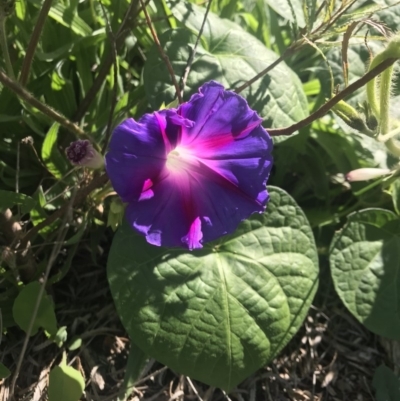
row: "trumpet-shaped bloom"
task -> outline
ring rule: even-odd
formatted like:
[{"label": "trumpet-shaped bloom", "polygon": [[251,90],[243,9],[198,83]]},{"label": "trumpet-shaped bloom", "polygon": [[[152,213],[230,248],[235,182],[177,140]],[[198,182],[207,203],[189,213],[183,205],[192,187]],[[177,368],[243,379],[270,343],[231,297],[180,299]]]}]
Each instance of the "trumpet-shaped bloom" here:
[{"label": "trumpet-shaped bloom", "polygon": [[106,169],[115,190],[124,202],[128,203],[126,214],[127,220],[136,231],[144,235],[149,243],[160,246],[179,246],[191,249],[201,248],[202,244],[233,232],[240,222],[255,212],[263,212],[269,197],[266,188],[266,182],[272,166],[272,140],[261,124],[261,119],[256,112],[250,109],[245,99],[233,92],[224,90],[222,85],[212,81],[202,86],[197,94],[176,109],[167,109],[144,115],[138,122],[132,119],[127,119],[115,129],[106,158]]}]

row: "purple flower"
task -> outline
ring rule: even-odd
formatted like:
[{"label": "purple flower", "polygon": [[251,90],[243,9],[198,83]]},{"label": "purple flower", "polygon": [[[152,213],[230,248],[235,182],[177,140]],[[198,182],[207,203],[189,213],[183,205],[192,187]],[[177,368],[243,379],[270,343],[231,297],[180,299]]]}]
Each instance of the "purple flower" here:
[{"label": "purple flower", "polygon": [[115,129],[110,144],[110,149],[106,156],[106,169],[115,190],[120,196],[123,202],[127,202],[126,218],[134,229],[145,236],[149,243],[159,246],[181,246],[191,249],[201,248],[202,244],[233,232],[240,222],[255,212],[263,212],[269,197],[266,188],[266,182],[272,166],[272,140],[261,124],[262,119],[251,109],[243,98],[231,91],[225,91],[222,85],[212,81],[201,86],[198,94],[193,95],[189,101],[174,109],[163,110],[145,115],[137,122],[132,119],[127,119]]},{"label": "purple flower", "polygon": [[72,142],[68,148],[66,148],[66,154],[68,159],[73,165],[78,166],[93,168],[100,168],[104,166],[104,159],[99,152],[97,152],[92,145],[89,140],[79,140]]}]

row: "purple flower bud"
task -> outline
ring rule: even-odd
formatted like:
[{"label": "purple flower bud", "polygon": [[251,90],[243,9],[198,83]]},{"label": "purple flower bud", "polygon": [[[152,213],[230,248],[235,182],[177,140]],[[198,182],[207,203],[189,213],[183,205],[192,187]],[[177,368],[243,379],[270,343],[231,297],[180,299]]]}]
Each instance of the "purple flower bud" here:
[{"label": "purple flower bud", "polygon": [[99,152],[95,150],[93,146],[89,140],[78,140],[71,143],[70,146],[66,149],[66,153],[67,157],[71,163],[76,166],[88,167],[95,169],[100,168],[104,166],[104,161],[103,157]]}]

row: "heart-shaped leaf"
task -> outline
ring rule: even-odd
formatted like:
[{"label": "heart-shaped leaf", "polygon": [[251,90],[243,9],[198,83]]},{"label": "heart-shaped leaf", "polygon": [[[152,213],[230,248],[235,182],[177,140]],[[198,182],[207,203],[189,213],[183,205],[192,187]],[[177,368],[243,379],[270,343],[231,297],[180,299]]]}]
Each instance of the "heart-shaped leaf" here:
[{"label": "heart-shaped leaf", "polygon": [[229,390],[256,370],[271,361],[296,332],[304,319],[317,287],[318,266],[316,249],[311,229],[302,211],[288,194],[281,189],[270,187],[271,199],[264,214],[255,214],[241,224],[235,233],[205,246],[201,250],[190,252],[185,250],[160,248],[148,244],[126,224],[119,229],[113,241],[108,262],[108,275],[112,293],[120,317],[132,340],[145,352],[173,369],[209,384]]},{"label": "heart-shaped leaf", "polygon": [[399,233],[400,221],[394,213],[381,209],[368,209],[352,215],[342,230],[336,234],[332,242],[330,260],[332,276],[336,290],[343,302],[353,315],[369,329],[374,332],[386,337],[400,340],[400,330],[399,296],[400,288],[400,238]]},{"label": "heart-shaped leaf", "polygon": [[[40,292],[41,284],[38,282],[31,282],[25,286],[16,298],[13,307],[13,314],[15,321],[21,329],[27,332],[36,304]],[[36,316],[30,335],[36,334],[39,328],[43,328],[52,335],[57,334],[57,323],[53,304],[50,298],[44,293],[40,301]]]},{"label": "heart-shaped leaf", "polygon": [[49,401],[78,401],[83,393],[85,387],[85,383],[81,373],[77,370],[70,366],[67,366],[64,359],[61,364],[52,369],[49,376],[49,384],[48,393]]}]

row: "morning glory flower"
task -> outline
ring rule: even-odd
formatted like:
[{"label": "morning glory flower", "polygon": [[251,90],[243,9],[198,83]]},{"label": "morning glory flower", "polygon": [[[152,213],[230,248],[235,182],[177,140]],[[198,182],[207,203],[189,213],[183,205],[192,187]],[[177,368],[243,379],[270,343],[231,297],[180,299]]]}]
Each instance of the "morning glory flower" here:
[{"label": "morning glory flower", "polygon": [[231,91],[226,91],[221,84],[212,81],[203,85],[195,95],[176,109],[166,109],[144,115],[137,122],[131,118],[124,121],[114,130],[106,158],[106,169],[114,189],[124,202],[128,203],[125,216],[132,228],[146,237],[147,242],[157,246],[184,247],[190,250],[200,248],[206,243],[227,234],[234,232],[240,222],[256,212],[264,212],[269,196],[265,186],[272,166],[272,140],[261,124],[262,119],[248,105],[245,99]]}]

